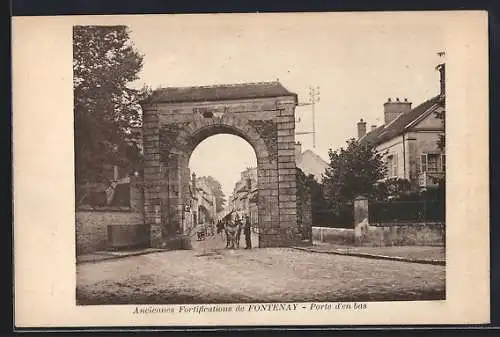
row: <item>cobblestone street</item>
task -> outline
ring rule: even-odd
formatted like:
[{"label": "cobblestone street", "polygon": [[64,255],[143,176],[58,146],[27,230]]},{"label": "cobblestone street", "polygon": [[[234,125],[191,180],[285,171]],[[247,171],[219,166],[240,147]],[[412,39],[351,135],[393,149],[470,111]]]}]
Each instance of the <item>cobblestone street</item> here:
[{"label": "cobblestone street", "polygon": [[217,235],[202,241],[193,241],[193,250],[170,251],[77,265],[77,303],[82,305],[89,304],[166,304],[199,303],[264,302],[308,301],[353,301],[428,300],[445,298],[445,267],[395,261],[389,261],[347,256],[311,253],[290,248],[259,248],[245,251],[242,237],[242,248],[233,250],[224,249],[225,241]]}]

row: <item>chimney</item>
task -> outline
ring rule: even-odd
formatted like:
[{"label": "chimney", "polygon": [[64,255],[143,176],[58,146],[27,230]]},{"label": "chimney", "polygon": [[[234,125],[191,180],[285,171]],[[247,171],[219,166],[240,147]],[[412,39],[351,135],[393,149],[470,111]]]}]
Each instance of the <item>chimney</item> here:
[{"label": "chimney", "polygon": [[366,133],[366,122],[361,118],[359,122],[357,123],[358,139],[362,138]]},{"label": "chimney", "polygon": [[437,66],[437,70],[439,71],[440,75],[440,95],[443,96],[445,95],[445,65],[444,63]]},{"label": "chimney", "polygon": [[375,130],[377,127],[377,125],[371,125],[371,129],[370,132]]},{"label": "chimney", "polygon": [[295,141],[295,157],[298,158],[301,154],[302,152],[301,143],[297,141],[296,143]]},{"label": "chimney", "polygon": [[411,102],[409,102],[407,98],[404,98],[404,101],[402,101],[398,98],[394,101],[390,97],[384,105],[384,120],[385,126],[391,122],[401,114],[409,112],[411,109]]}]

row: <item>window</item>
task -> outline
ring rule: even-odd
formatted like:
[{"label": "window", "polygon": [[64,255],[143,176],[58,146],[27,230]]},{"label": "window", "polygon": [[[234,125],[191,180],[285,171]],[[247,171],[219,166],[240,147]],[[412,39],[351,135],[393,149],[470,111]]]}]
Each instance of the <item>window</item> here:
[{"label": "window", "polygon": [[387,174],[389,178],[396,177],[398,176],[398,159],[397,154],[392,154],[387,157]]},{"label": "window", "polygon": [[444,154],[434,153],[423,153],[421,155],[420,172],[444,172],[445,170],[445,156]]},{"label": "window", "polygon": [[435,154],[428,154],[427,157],[427,171],[430,172],[437,172],[439,168],[439,162],[440,156]]}]

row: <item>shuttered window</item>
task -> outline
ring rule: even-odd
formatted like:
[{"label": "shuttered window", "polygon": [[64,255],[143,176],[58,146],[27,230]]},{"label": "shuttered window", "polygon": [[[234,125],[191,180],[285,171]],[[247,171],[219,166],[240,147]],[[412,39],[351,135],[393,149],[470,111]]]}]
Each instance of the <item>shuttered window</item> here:
[{"label": "shuttered window", "polygon": [[389,178],[396,177],[397,177],[398,173],[398,157],[396,153],[394,154],[392,154],[387,157],[387,174]]},{"label": "shuttered window", "polygon": [[422,154],[421,157],[420,172],[427,172],[427,154]]}]

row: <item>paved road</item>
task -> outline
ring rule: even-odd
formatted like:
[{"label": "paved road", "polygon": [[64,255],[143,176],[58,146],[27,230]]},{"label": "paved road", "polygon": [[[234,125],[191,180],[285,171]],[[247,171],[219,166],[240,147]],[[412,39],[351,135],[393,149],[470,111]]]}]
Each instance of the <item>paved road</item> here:
[{"label": "paved road", "polygon": [[77,265],[77,303],[82,304],[154,304],[208,303],[299,301],[351,301],[444,299],[445,279],[445,267],[335,255],[311,253],[285,248],[263,248],[248,250],[241,249],[229,250],[224,248],[226,242],[216,235],[204,241],[194,242],[194,250],[163,252],[95,263]]}]

